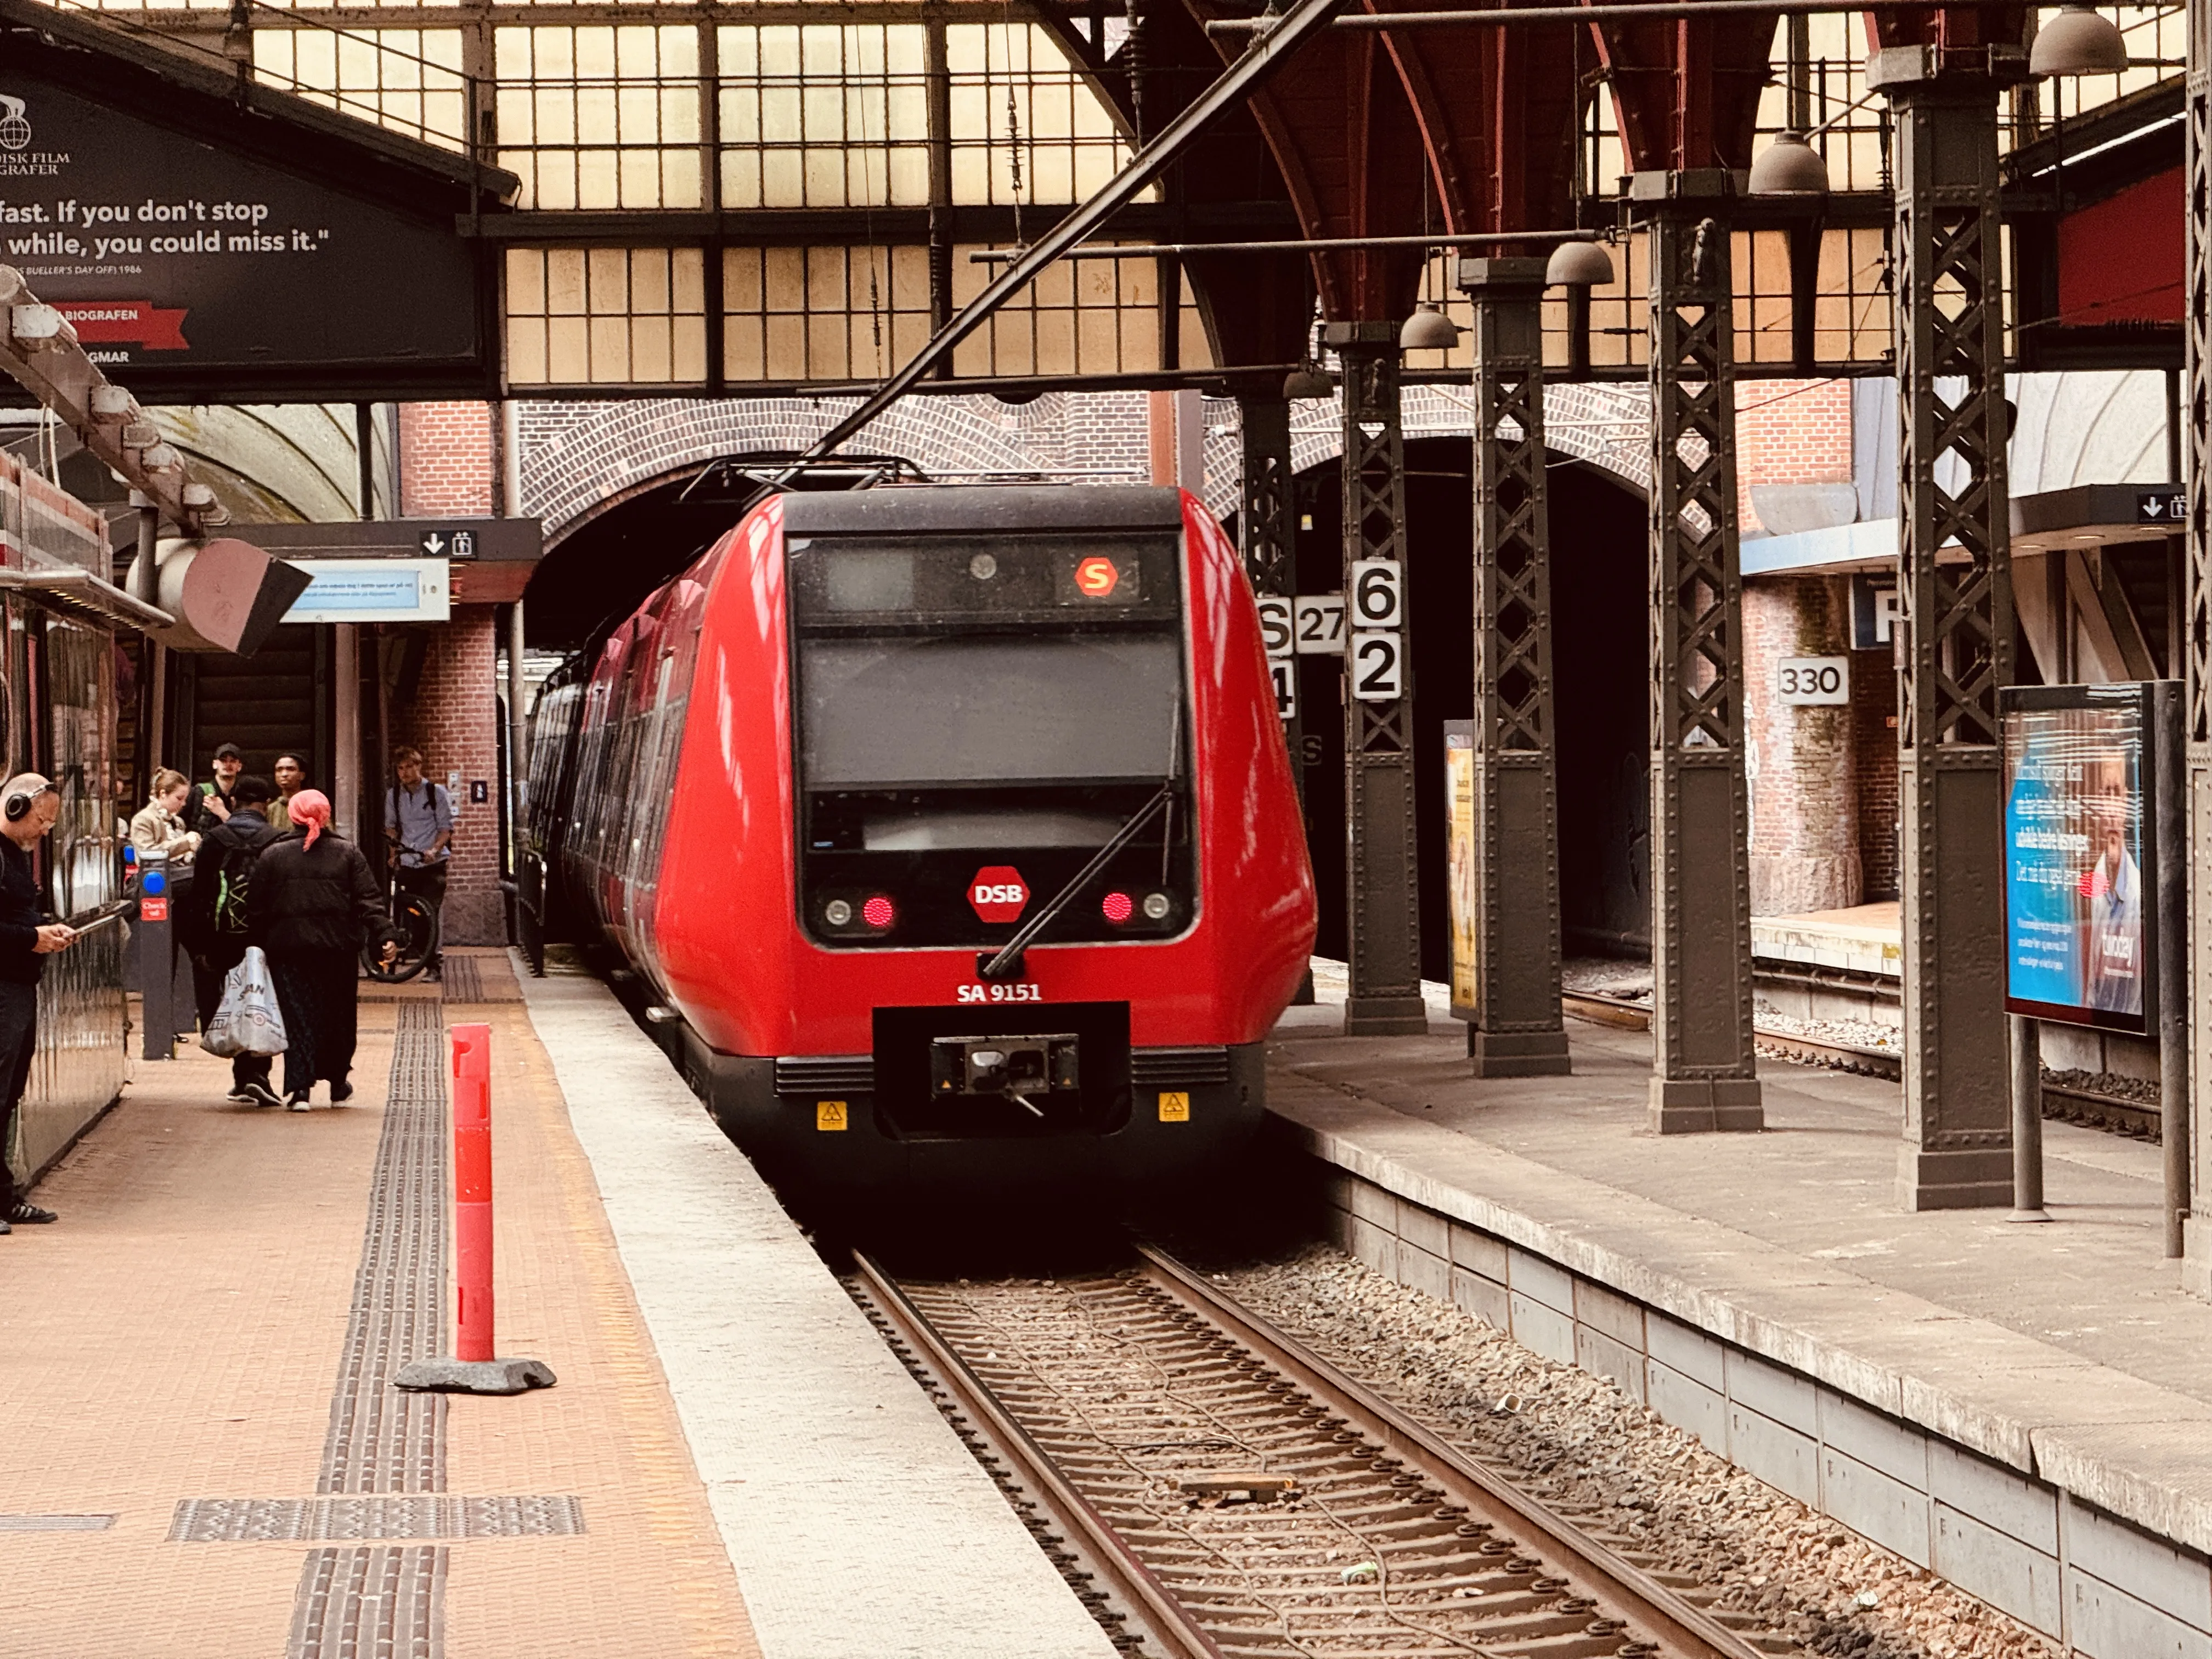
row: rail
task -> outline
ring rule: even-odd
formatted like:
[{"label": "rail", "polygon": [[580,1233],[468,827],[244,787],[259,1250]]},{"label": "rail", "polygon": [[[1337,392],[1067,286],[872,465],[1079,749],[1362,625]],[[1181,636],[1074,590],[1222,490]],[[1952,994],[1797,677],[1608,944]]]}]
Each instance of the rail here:
[{"label": "rail", "polygon": [[[1163,1252],[1141,1247],[1134,1266],[1081,1279],[985,1287],[987,1296],[1036,1296],[1034,1349],[1003,1304],[980,1309],[968,1287],[902,1282],[863,1255],[853,1293],[1016,1501],[1050,1516],[1030,1525],[1121,1644],[1176,1656],[1374,1652],[1387,1636],[1403,1651],[1610,1654],[1674,1659],[1759,1659],[1759,1650],[1689,1601]],[[1345,1571],[1309,1567],[1304,1583],[1285,1583],[1284,1528],[1303,1524],[1354,1534],[1373,1559]],[[1228,1474],[1187,1467],[1234,1443],[1266,1467]],[[1112,1382],[1115,1367],[1158,1378],[1158,1401],[1132,1401]],[[1213,1425],[1222,1439],[1178,1439],[1161,1406]],[[1068,1318],[1098,1339],[1086,1356],[1046,1334]],[[1203,1531],[1206,1509],[1241,1497],[1228,1530]],[[1122,1419],[1145,1425],[1136,1443],[1118,1431]],[[1024,1371],[1031,1358],[1066,1370]]]}]

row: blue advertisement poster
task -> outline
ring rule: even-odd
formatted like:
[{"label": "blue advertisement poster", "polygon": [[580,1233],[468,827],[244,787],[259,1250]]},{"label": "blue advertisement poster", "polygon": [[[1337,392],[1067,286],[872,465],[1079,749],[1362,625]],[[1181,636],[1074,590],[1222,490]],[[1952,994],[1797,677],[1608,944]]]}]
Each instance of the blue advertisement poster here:
[{"label": "blue advertisement poster", "polygon": [[2151,988],[2145,840],[2147,686],[2132,684],[2016,689],[2003,694],[2008,1007],[2014,1012],[2127,1032],[2146,1033]]}]

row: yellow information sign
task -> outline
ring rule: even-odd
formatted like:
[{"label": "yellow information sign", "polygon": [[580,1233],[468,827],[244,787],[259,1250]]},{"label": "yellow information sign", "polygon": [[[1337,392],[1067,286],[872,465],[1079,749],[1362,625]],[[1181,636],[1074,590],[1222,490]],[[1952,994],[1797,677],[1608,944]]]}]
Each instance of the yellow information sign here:
[{"label": "yellow information sign", "polygon": [[823,1100],[817,1103],[817,1129],[822,1132],[841,1132],[849,1128],[848,1103],[842,1100]]},{"label": "yellow information sign", "polygon": [[1188,1093],[1184,1091],[1163,1091],[1158,1095],[1158,1120],[1163,1122],[1188,1122],[1190,1118],[1190,1103]]},{"label": "yellow information sign", "polygon": [[1447,867],[1451,1004],[1454,1013],[1470,1017],[1475,1011],[1477,989],[1476,918],[1475,773],[1472,722],[1447,721],[1445,736],[1448,822]]}]

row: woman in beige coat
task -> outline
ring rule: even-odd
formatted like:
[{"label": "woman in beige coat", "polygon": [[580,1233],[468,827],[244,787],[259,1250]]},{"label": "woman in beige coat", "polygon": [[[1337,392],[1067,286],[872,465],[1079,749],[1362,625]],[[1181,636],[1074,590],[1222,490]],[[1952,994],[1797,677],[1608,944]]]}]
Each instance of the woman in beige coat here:
[{"label": "woman in beige coat", "polygon": [[176,770],[163,768],[155,774],[150,802],[131,820],[129,829],[130,842],[143,860],[151,853],[164,855],[173,865],[190,858],[197,850],[200,837],[186,827],[180,813],[191,793],[190,780]]}]

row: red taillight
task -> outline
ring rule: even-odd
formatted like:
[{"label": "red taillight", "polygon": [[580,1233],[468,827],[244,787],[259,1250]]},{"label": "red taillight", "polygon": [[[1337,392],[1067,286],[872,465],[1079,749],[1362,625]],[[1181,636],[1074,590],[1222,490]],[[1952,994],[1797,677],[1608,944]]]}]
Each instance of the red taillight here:
[{"label": "red taillight", "polygon": [[1118,924],[1127,921],[1133,913],[1134,906],[1129,895],[1117,890],[1109,892],[1103,897],[1101,908],[1105,919],[1112,923]]},{"label": "red taillight", "polygon": [[890,928],[896,917],[896,910],[890,898],[878,894],[866,899],[861,908],[861,918],[868,927],[879,930]]}]

